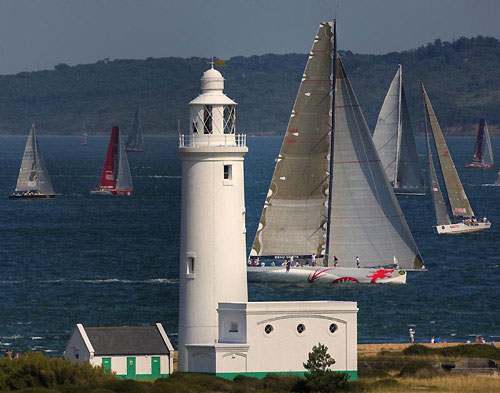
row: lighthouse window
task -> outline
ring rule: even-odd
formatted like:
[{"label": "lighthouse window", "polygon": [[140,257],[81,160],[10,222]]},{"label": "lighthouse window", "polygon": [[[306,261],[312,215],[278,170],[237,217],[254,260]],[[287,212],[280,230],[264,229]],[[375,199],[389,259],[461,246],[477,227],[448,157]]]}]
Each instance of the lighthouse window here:
[{"label": "lighthouse window", "polygon": [[232,178],[232,166],[230,165],[224,165],[224,180],[231,180]]},{"label": "lighthouse window", "polygon": [[234,134],[235,116],[235,111],[233,106],[225,106],[224,109],[224,131],[223,129],[224,134]]},{"label": "lighthouse window", "polygon": [[187,260],[187,273],[189,274],[193,274],[195,271],[195,258],[193,257],[188,257]]},{"label": "lighthouse window", "polygon": [[212,106],[210,105],[205,105],[204,108],[204,134],[212,134]]}]

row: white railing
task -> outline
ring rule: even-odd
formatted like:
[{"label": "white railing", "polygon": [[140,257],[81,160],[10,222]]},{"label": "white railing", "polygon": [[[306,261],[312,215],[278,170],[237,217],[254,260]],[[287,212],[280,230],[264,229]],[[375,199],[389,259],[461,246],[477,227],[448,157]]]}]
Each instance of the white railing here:
[{"label": "white railing", "polygon": [[183,148],[184,147],[246,147],[246,134],[204,134],[200,135],[196,134],[191,134],[187,135],[181,134],[179,137],[179,147]]}]

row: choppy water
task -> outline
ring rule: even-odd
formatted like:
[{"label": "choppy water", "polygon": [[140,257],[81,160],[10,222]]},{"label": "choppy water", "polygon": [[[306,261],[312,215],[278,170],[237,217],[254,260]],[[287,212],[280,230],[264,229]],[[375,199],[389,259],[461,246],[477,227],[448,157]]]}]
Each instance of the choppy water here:
[{"label": "choppy water", "polygon": [[[39,136],[39,142],[56,190],[63,195],[52,201],[14,201],[6,199],[15,184],[26,136],[0,136],[0,349],[10,347],[15,351],[38,350],[60,355],[75,324],[80,322],[87,326],[149,324],[162,322],[171,338],[176,342],[178,302],[178,262],[180,191],[180,161],[175,137],[146,137],[147,153],[128,155],[136,191],[132,198],[93,198],[88,193],[98,180],[107,144],[107,137],[90,137],[88,146],[80,147],[80,138],[61,136]],[[417,340],[426,340],[432,335],[439,335],[445,340],[465,341],[475,334],[498,340],[500,336],[500,246],[500,187],[491,187],[498,170],[464,170],[465,164],[472,154],[473,138],[448,138],[449,146],[469,197],[477,214],[486,214],[493,223],[492,229],[482,234],[438,238],[433,229],[434,217],[430,199],[426,197],[401,197],[400,202],[429,271],[413,275],[407,285],[343,285],[328,287],[301,285],[249,284],[249,300],[353,300],[359,303],[359,342],[405,341],[409,325],[416,328]],[[279,137],[248,138],[249,152],[246,157],[246,189],[248,246],[252,241],[281,141]],[[494,152],[500,151],[500,139],[493,139]],[[424,152],[424,143],[419,139],[419,149]]]}]

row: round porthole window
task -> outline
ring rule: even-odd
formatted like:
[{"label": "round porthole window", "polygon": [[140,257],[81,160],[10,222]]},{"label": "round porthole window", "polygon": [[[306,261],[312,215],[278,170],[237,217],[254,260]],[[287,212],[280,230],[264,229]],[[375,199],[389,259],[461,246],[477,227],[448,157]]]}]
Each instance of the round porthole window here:
[{"label": "round porthole window", "polygon": [[272,325],[268,324],[267,324],[264,329],[265,334],[267,334],[268,335],[272,333],[274,329]]},{"label": "round porthole window", "polygon": [[329,330],[331,334],[335,333],[338,329],[338,326],[334,323],[332,323],[331,325],[330,323]]},{"label": "round porthole window", "polygon": [[302,334],[306,329],[305,325],[303,324],[298,324],[296,329],[299,334]]}]

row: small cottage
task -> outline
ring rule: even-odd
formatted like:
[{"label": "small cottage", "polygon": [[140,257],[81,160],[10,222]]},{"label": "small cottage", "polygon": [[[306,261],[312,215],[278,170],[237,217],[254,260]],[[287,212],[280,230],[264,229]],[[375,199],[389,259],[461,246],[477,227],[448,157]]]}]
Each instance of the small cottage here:
[{"label": "small cottage", "polygon": [[117,377],[126,379],[149,380],[167,376],[173,372],[173,364],[174,350],[160,322],[154,326],[128,326],[106,327],[85,327],[81,324],[77,324],[66,346],[65,357],[74,362],[88,362],[95,366],[101,366],[107,371],[116,373]]}]

